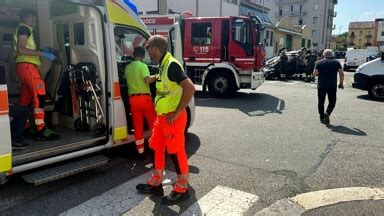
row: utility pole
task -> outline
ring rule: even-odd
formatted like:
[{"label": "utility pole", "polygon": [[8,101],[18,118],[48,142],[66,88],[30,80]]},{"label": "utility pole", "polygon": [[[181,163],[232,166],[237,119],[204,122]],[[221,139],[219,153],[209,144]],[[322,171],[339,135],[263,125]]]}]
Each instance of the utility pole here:
[{"label": "utility pole", "polygon": [[339,36],[341,34],[341,30],[342,26],[340,24],[339,29]]}]

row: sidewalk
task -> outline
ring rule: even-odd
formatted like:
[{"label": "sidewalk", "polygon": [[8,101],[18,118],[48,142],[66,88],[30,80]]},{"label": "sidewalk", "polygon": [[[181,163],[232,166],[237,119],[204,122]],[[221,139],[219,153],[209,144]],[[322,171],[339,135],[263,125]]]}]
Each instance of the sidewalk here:
[{"label": "sidewalk", "polygon": [[353,187],[349,188],[341,188],[317,191],[300,194],[294,197],[280,200],[268,207],[256,213],[256,216],[266,215],[283,215],[290,216],[303,215],[307,216],[328,215],[376,215],[380,216],[384,215],[384,188]]}]

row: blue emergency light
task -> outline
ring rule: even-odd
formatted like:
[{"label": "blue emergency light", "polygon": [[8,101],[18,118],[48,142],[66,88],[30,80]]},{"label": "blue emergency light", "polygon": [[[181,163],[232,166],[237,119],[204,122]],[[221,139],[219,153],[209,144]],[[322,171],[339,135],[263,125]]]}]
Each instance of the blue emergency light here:
[{"label": "blue emergency light", "polygon": [[124,0],[124,3],[138,15],[139,15],[137,7],[135,4],[136,3],[134,3],[130,0]]}]

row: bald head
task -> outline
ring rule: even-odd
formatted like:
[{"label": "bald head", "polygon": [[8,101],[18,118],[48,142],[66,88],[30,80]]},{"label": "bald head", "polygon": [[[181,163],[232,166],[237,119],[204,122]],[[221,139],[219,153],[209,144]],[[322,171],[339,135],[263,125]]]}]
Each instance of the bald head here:
[{"label": "bald head", "polygon": [[160,54],[165,54],[167,52],[168,48],[168,43],[166,38],[160,35],[154,35],[150,37],[146,46],[148,48],[153,47],[159,49],[159,51],[162,53]]},{"label": "bald head", "polygon": [[324,49],[323,55],[325,58],[329,58],[333,57],[332,50],[330,49],[326,49],[325,51]]}]

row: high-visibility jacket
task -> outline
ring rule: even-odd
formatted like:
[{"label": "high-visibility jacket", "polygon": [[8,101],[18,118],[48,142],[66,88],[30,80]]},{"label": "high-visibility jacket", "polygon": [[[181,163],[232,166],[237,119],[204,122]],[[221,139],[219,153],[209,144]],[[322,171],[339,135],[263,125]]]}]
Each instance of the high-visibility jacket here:
[{"label": "high-visibility jacket", "polygon": [[157,114],[160,115],[172,112],[176,110],[180,102],[182,94],[182,89],[180,85],[168,79],[168,70],[171,63],[176,63],[182,68],[181,64],[168,52],[163,59],[160,67],[160,71],[156,77],[156,90],[157,90],[155,99],[156,109]]},{"label": "high-visibility jacket", "polygon": [[17,52],[17,46],[18,34],[19,28],[23,26],[28,28],[29,29],[31,33],[27,40],[26,48],[33,50],[36,50],[36,44],[34,40],[33,32],[33,28],[25,24],[21,23],[20,23],[14,35],[13,44],[14,51],[16,58],[16,63],[31,63],[38,66],[41,65],[40,57],[39,56],[19,55]]}]

